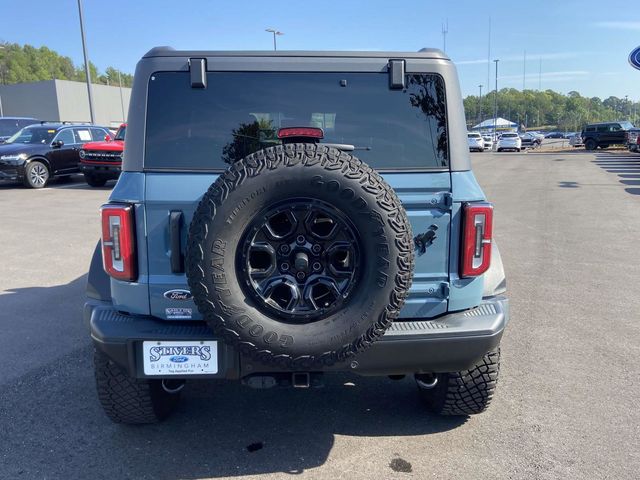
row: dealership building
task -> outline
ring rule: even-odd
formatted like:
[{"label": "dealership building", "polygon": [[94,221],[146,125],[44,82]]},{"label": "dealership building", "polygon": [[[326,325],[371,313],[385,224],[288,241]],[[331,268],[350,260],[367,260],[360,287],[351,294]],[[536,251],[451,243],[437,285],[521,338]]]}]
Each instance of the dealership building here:
[{"label": "dealership building", "polygon": [[[38,82],[7,85],[0,85],[0,99],[3,116],[30,117],[50,121],[91,122],[87,88],[87,83],[63,80],[48,80]],[[126,121],[131,92],[131,88],[93,84],[92,88],[93,96],[95,123],[101,125],[115,127]]]}]

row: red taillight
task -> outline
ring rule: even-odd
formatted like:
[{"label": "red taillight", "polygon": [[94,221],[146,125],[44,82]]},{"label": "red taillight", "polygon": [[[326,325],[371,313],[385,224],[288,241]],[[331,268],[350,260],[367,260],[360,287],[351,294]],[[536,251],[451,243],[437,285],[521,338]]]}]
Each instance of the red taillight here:
[{"label": "red taillight", "polygon": [[460,269],[460,277],[472,277],[480,275],[488,270],[491,260],[492,227],[493,215],[493,206],[488,203],[464,203],[462,211],[463,218],[462,243],[462,249]]},{"label": "red taillight", "polygon": [[112,277],[120,280],[131,281],[137,278],[136,260],[135,253],[134,210],[132,205],[124,204],[106,204],[101,207],[102,233],[102,249],[104,270]]},{"label": "red taillight", "polygon": [[308,127],[288,127],[284,128],[280,128],[277,134],[279,139],[282,139],[294,137],[307,137],[317,139],[322,139],[324,135],[322,128]]}]

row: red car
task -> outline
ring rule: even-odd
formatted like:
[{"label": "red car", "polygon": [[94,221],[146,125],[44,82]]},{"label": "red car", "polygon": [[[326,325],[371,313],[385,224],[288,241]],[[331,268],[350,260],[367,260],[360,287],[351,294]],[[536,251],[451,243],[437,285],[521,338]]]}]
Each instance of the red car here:
[{"label": "red car", "polygon": [[92,142],[84,144],[79,152],[80,158],[80,169],[84,175],[86,182],[93,187],[100,187],[105,185],[108,180],[113,179],[118,179],[121,171],[122,155],[124,148],[124,144],[126,124],[122,124],[112,140],[108,134],[103,142]]}]

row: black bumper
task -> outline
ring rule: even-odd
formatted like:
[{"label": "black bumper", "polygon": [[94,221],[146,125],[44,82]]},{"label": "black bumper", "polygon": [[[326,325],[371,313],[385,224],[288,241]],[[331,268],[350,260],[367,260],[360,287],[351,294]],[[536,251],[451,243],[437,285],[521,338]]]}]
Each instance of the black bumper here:
[{"label": "black bumper", "polygon": [[90,174],[94,176],[99,177],[110,179],[117,179],[121,172],[121,164],[109,165],[97,165],[80,163],[80,172]]},{"label": "black bumper", "polygon": [[[347,371],[362,375],[381,375],[459,371],[469,368],[487,352],[499,344],[509,316],[508,301],[505,297],[492,297],[483,301],[478,307],[470,310],[448,314],[436,319],[394,323],[381,339],[349,362],[325,368],[321,371]],[[264,366],[240,355],[234,348],[225,344],[202,322],[174,321],[158,320],[152,317],[133,316],[122,314],[106,303],[90,300],[85,306],[84,317],[90,323],[91,335],[95,346],[113,360],[127,370],[132,377],[145,378],[142,362],[142,341],[220,340],[218,347],[218,373],[207,378],[239,379],[248,375],[265,372],[281,372],[286,370]]]}]

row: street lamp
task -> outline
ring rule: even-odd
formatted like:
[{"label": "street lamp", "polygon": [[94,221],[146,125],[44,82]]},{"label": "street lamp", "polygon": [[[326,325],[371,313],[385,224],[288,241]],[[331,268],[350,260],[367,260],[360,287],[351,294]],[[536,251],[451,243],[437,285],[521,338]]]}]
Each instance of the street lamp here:
[{"label": "street lamp", "polygon": [[264,31],[274,34],[273,35],[273,48],[275,52],[277,50],[276,37],[277,36],[283,35],[284,33],[272,28],[269,28]]},{"label": "street lamp", "polygon": [[497,119],[498,109],[497,105],[498,85],[498,65],[499,59],[494,59],[496,60],[493,60],[495,64],[495,83],[494,106],[494,137],[497,133]]},{"label": "street lamp", "polygon": [[479,122],[477,123],[481,123],[482,121],[482,89],[483,85],[479,84],[481,85],[478,85],[479,89]]}]

